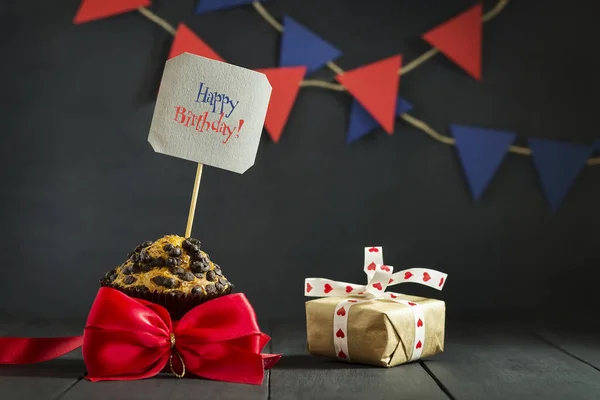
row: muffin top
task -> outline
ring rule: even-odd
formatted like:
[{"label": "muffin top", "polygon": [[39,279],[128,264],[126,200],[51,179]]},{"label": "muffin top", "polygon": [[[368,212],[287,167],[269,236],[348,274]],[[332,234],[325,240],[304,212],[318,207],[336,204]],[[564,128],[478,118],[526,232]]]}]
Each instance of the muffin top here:
[{"label": "muffin top", "polygon": [[231,292],[232,285],[222,274],[220,267],[209,259],[209,255],[200,250],[200,241],[193,238],[185,238],[175,235],[168,235],[154,242],[148,241],[136,247],[124,263],[112,270],[108,271],[101,281],[101,285],[121,289],[128,289],[143,293],[179,293],[185,295],[189,294],[206,299],[214,298]]}]

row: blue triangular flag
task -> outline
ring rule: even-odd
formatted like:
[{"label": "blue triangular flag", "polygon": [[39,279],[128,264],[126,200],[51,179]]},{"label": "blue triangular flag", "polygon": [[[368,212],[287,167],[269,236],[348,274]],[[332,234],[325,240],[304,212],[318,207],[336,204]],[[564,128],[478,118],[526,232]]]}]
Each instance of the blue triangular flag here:
[{"label": "blue triangular flag", "polygon": [[593,150],[592,146],[540,139],[529,138],[529,142],[532,152],[533,160],[538,172],[543,189],[551,205],[553,211],[556,211],[569,189],[574,180],[580,172]]},{"label": "blue triangular flag", "polygon": [[328,62],[337,58],[341,55],[341,51],[290,17],[284,16],[283,22],[284,27],[283,36],[281,40],[280,59],[279,66],[307,66],[307,74],[318,69]]},{"label": "blue triangular flag", "polygon": [[458,125],[450,125],[450,131],[455,139],[459,157],[466,175],[473,198],[477,201],[481,196],[485,190],[504,158],[510,146],[514,141],[516,137],[516,133]]},{"label": "blue triangular flag", "polygon": [[[378,126],[377,122],[355,99],[351,106],[349,122],[346,142],[350,143],[358,139],[367,134]],[[398,116],[404,113],[411,111],[414,107],[408,102],[399,96],[396,105],[396,115]]]},{"label": "blue triangular flag", "polygon": [[[197,14],[202,14],[225,9],[232,8],[243,5],[250,4],[256,0],[199,0],[195,12]],[[265,1],[263,0],[257,0],[260,1]]]}]

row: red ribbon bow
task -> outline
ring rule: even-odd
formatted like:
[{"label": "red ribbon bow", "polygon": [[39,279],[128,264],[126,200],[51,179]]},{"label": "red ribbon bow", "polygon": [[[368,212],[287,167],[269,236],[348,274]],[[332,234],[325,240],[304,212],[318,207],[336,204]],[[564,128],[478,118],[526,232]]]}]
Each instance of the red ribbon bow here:
[{"label": "red ribbon bow", "polygon": [[187,372],[200,377],[216,380],[261,385],[264,375],[264,370],[272,367],[279,359],[281,355],[261,354],[261,350],[270,339],[258,327],[254,311],[244,294],[235,294],[221,297],[200,305],[185,314],[181,320],[172,322],[166,308],[150,302],[129,297],[119,291],[109,288],[101,288],[93,304],[82,336],[59,338],[0,338],[0,364],[28,364],[51,360],[82,346],[84,362],[88,372],[86,379],[92,381],[115,380],[131,380],[149,378],[166,369],[181,377]]}]

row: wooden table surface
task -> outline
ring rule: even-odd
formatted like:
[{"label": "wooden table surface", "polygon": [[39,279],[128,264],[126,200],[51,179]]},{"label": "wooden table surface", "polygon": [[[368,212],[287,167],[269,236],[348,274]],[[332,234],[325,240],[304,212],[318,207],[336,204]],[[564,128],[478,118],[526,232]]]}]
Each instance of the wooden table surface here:
[{"label": "wooden table surface", "polygon": [[[8,365],[0,366],[0,400],[23,399],[60,400],[89,399],[129,400],[212,399],[361,399],[365,400],[388,399],[440,399],[521,399],[570,400],[583,399],[600,400],[600,336],[597,328],[584,328],[579,324],[537,327],[519,323],[489,324],[474,321],[469,323],[454,323],[446,328],[446,352],[421,361],[388,369],[349,364],[307,355],[304,326],[297,323],[272,323],[262,327],[273,338],[266,351],[285,354],[274,369],[267,373],[263,386],[232,384],[192,378],[178,379],[166,374],[155,378],[141,381],[92,383],[82,379],[85,371],[81,351],[77,350],[59,359],[35,365],[14,366]],[[83,322],[5,322],[0,322],[0,336],[29,336],[33,337],[77,335],[81,333]]]}]

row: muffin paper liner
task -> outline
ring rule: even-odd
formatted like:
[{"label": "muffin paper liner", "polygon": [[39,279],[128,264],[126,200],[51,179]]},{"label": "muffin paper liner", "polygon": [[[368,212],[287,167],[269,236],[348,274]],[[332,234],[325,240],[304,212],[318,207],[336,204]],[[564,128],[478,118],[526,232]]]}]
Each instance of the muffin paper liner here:
[{"label": "muffin paper liner", "polygon": [[101,281],[101,286],[108,287],[118,290],[130,297],[145,300],[163,306],[169,313],[173,320],[179,320],[189,311],[200,304],[205,303],[216,298],[231,294],[233,288],[231,284],[227,287],[230,289],[226,292],[213,295],[186,294],[174,291],[172,292],[143,291],[137,289],[124,287],[117,285],[106,284]]}]

